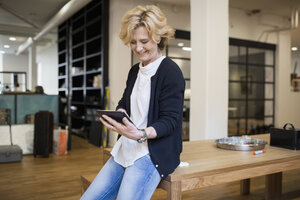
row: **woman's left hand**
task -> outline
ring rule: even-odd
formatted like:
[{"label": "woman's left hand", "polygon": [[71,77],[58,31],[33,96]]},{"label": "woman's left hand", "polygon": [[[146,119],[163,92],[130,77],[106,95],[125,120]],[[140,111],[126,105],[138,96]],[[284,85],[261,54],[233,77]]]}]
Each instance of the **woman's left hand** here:
[{"label": "woman's left hand", "polygon": [[119,123],[113,119],[106,115],[102,115],[104,116],[100,117],[100,121],[110,130],[117,132],[122,135],[126,137],[131,139],[136,140],[140,139],[142,137],[143,133],[136,128],[129,120],[124,117],[122,120],[124,124]]}]

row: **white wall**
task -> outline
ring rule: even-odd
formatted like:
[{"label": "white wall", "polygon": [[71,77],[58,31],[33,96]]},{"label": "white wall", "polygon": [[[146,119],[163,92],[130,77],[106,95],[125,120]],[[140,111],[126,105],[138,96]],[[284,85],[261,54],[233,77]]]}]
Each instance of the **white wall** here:
[{"label": "white wall", "polygon": [[230,26],[229,33],[230,37],[263,42],[272,43],[277,45],[276,56],[276,66],[275,74],[276,72],[275,83],[275,126],[282,127],[285,123],[289,122],[293,123],[296,127],[300,127],[300,116],[299,118],[300,108],[299,104],[300,100],[300,93],[290,92],[291,54],[290,46],[291,42],[291,35],[289,30],[277,32],[265,32],[272,29],[276,26],[283,28],[289,26],[287,19],[282,17],[273,15],[273,16],[261,14],[249,16],[245,11],[238,9],[230,8],[229,16]]},{"label": "white wall", "polygon": [[4,54],[3,57],[3,71],[17,71],[24,72],[28,73],[28,56],[27,54],[23,54],[18,56],[11,54]]},{"label": "white wall", "polygon": [[[39,47],[37,53],[36,57],[36,61],[39,66],[40,70],[42,70],[37,73],[42,77],[32,77],[41,81],[36,84],[43,86],[45,94],[58,94],[58,70],[57,65],[58,61],[57,50],[57,43],[49,43],[47,46]],[[28,72],[28,66],[29,62],[28,57],[28,53],[25,53],[18,56],[11,54],[3,54],[3,71],[18,71],[27,73],[27,82],[29,81]],[[31,89],[34,90],[34,87]]]},{"label": "white wall", "polygon": [[[138,5],[143,5],[154,4],[155,2],[148,1],[130,0],[126,1],[122,0],[110,0],[109,25],[109,75],[110,97],[110,108],[113,109],[116,107],[125,87],[125,84],[128,72],[131,66],[131,52],[129,47],[125,46],[119,38],[120,25],[121,19],[126,12],[131,9]],[[160,4],[158,5],[165,14],[168,20],[168,24],[174,28],[179,29],[186,30],[190,30],[190,14],[189,7],[175,7],[170,4]],[[111,133],[109,137],[109,144],[110,146],[114,144],[116,140],[117,134]]]},{"label": "white wall", "polygon": [[50,94],[58,94],[58,61],[57,48],[57,44],[56,42],[52,42],[45,46],[38,48],[36,60],[38,68],[38,75],[37,85],[43,86],[44,90],[45,93],[49,95]]},{"label": "white wall", "polygon": [[[22,72],[26,72],[27,77],[26,78],[27,84],[29,79],[28,74],[28,55],[26,54],[24,54],[17,56],[13,54],[4,54],[2,59],[3,69],[1,70],[0,71],[5,71]],[[5,82],[11,82],[10,78],[9,76],[5,76],[2,78],[7,79],[3,81]],[[23,80],[19,80],[20,82]]]},{"label": "white wall", "polygon": [[3,71],[3,54],[0,53],[0,71]]}]

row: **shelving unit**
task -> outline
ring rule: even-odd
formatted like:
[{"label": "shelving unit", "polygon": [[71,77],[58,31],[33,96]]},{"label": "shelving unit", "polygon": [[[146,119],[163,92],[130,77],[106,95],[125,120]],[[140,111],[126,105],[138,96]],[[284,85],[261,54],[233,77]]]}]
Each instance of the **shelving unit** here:
[{"label": "shelving unit", "polygon": [[69,111],[68,107],[69,102],[68,98],[69,84],[68,78],[69,72],[68,68],[69,66],[69,56],[68,45],[69,47],[68,34],[69,30],[68,29],[68,22],[64,22],[66,23],[61,24],[58,29],[58,81],[59,103],[59,126],[65,127],[68,123],[67,118],[68,120],[68,115]]},{"label": "shelving unit", "polygon": [[[63,24],[59,28],[59,93],[61,97],[66,97],[67,101],[66,105],[68,110],[66,118],[59,120],[62,122],[67,119],[67,124],[70,128],[70,132],[89,139],[89,131],[92,122],[96,121],[95,109],[104,109],[105,101],[104,97],[105,92],[105,88],[108,84],[108,0],[94,0],[80,10]],[[66,88],[62,87],[65,82]],[[64,110],[60,109],[61,113]]]}]

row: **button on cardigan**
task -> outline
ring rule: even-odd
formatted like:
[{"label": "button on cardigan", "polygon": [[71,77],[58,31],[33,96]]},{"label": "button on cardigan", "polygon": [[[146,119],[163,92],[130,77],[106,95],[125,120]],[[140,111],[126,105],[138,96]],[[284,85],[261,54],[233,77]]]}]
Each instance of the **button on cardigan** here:
[{"label": "button on cardigan", "polygon": [[[155,139],[148,139],[148,145],[151,159],[161,176],[164,177],[173,172],[180,163],[180,154],[182,151],[182,123],[185,82],[181,71],[177,64],[167,57],[161,62],[155,75],[151,77],[151,85],[150,100],[148,116],[148,122],[147,127],[151,126],[156,130],[157,136]],[[130,98],[137,76],[139,69],[139,65],[137,64],[130,69],[127,80],[125,89],[122,97],[118,104],[117,109],[122,108],[126,110],[129,116],[130,114]]]}]

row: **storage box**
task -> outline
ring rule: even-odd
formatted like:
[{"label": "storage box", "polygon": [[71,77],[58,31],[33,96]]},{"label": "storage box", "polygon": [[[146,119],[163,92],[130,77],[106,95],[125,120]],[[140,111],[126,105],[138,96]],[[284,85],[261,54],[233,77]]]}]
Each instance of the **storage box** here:
[{"label": "storage box", "polygon": [[4,145],[0,146],[0,163],[14,162],[18,162],[22,160],[22,149],[17,145]]},{"label": "storage box", "polygon": [[[293,125],[289,123],[286,123],[282,129],[278,128],[270,128],[270,145],[289,149],[298,150],[300,149],[300,131],[299,129],[295,129]],[[291,129],[287,129],[287,126],[291,126]]]},{"label": "storage box", "polygon": [[57,155],[66,155],[67,153],[67,146],[68,136],[68,132],[67,130],[57,129],[58,130],[54,130],[53,141],[53,152]]}]

